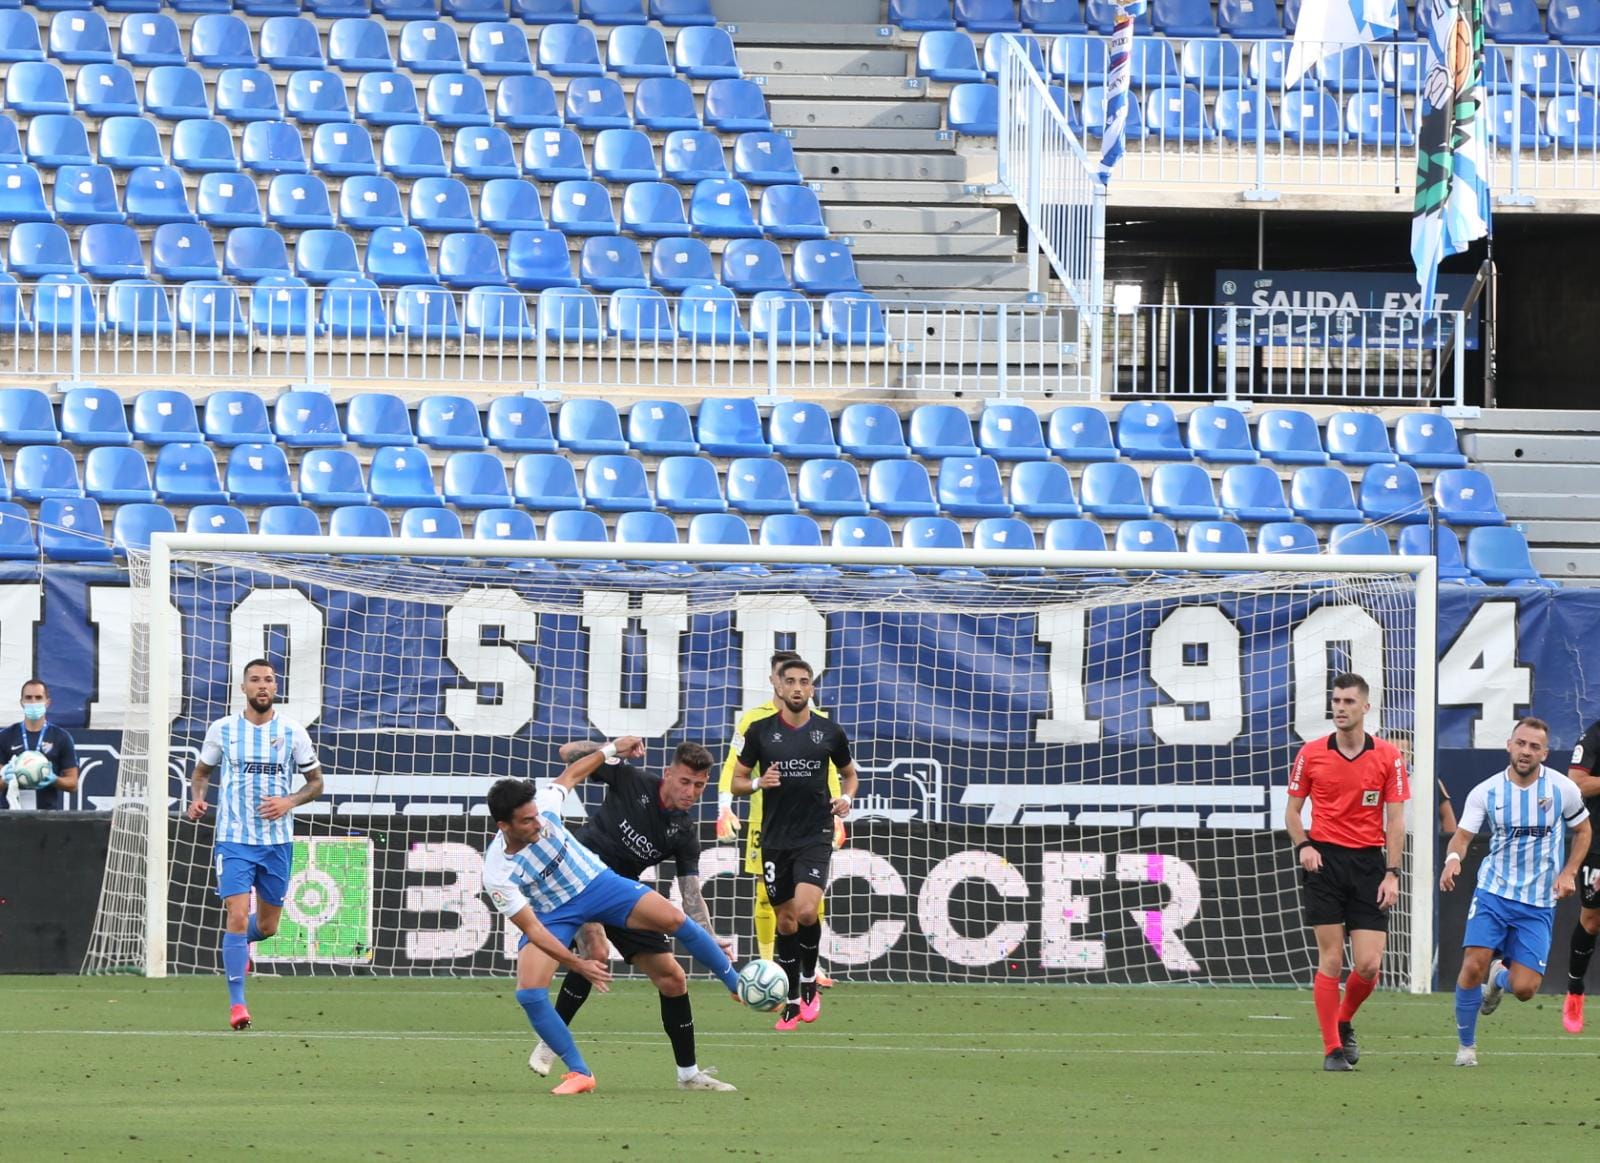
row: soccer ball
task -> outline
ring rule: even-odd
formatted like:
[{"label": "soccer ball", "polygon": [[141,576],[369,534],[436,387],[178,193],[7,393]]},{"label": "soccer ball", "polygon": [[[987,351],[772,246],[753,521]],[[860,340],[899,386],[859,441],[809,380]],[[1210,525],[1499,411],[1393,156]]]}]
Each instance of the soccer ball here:
[{"label": "soccer ball", "polygon": [[757,959],[746,963],[738,972],[738,992],[740,999],[752,1008],[761,1011],[773,1011],[782,1006],[787,999],[789,985],[787,973],[773,961]]},{"label": "soccer ball", "polygon": [[4,771],[6,778],[19,789],[28,790],[35,789],[48,782],[54,774],[52,765],[47,756],[36,750],[29,750],[16,756],[6,764]]}]

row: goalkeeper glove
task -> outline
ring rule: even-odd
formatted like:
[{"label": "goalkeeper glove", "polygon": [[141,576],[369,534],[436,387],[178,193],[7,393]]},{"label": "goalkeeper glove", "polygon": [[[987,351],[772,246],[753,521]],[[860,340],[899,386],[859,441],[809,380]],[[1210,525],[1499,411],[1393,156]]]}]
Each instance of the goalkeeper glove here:
[{"label": "goalkeeper glove", "polygon": [[731,840],[741,832],[742,824],[732,805],[733,797],[729,794],[724,794],[719,797],[719,813],[716,824],[716,840],[721,841]]},{"label": "goalkeeper glove", "polygon": [[842,819],[836,817],[834,821],[833,848],[836,850],[844,847],[847,841],[847,834],[845,825]]}]

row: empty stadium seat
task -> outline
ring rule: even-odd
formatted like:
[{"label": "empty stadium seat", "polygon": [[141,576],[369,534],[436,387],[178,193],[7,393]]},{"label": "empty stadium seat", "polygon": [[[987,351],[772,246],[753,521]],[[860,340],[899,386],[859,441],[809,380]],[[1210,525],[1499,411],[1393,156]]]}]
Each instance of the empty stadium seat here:
[{"label": "empty stadium seat", "polygon": [[[804,514],[779,514],[771,514],[762,520],[758,535],[760,543],[765,546],[780,546],[812,549],[821,547],[823,543],[820,528],[814,519]],[[812,563],[770,563],[769,568],[773,570],[806,574],[834,575],[838,572],[831,566]]]},{"label": "empty stadium seat", "polygon": [[354,241],[350,235],[344,232],[330,229],[310,229],[302,232],[296,240],[294,260],[296,276],[314,283],[327,283],[342,277],[360,276],[360,269]]},{"label": "empty stadium seat", "polygon": [[640,181],[630,184],[625,190],[622,205],[621,227],[626,232],[644,237],[688,236],[692,231],[685,217],[683,201],[676,187],[668,183],[656,181]]},{"label": "empty stadium seat", "polygon": [[1069,406],[1057,409],[1051,414],[1048,429],[1048,440],[1051,451],[1061,459],[1077,462],[1107,461],[1117,459],[1118,453],[1112,437],[1109,421],[1105,413],[1099,409],[1080,406]]},{"label": "empty stadium seat", "polygon": [[693,93],[688,84],[679,78],[656,77],[641,79],[634,91],[633,119],[640,128],[658,131],[695,131],[701,128],[700,117]]},{"label": "empty stadium seat", "polygon": [[750,343],[750,335],[740,315],[733,291],[718,284],[701,284],[685,288],[680,298],[677,320],[677,330],[681,338],[694,344],[720,344],[743,345]]},{"label": "empty stadium seat", "polygon": [[4,90],[5,106],[14,113],[31,116],[43,114],[72,114],[73,104],[68,92],[66,79],[59,67],[53,63],[38,61],[21,61],[9,66],[5,79]]},{"label": "empty stadium seat", "polygon": [[606,187],[596,182],[584,180],[558,181],[550,196],[550,225],[564,234],[573,235],[613,234],[619,231]]},{"label": "empty stadium seat", "polygon": [[495,178],[485,182],[480,190],[478,210],[482,228],[498,233],[509,233],[519,230],[542,230],[545,224],[537,187],[531,182],[518,178]]},{"label": "empty stadium seat", "polygon": [[518,504],[537,511],[574,510],[583,508],[583,500],[572,461],[564,455],[552,453],[529,453],[520,457],[514,466],[513,475],[514,496]]},{"label": "empty stadium seat", "polygon": [[999,130],[999,92],[996,84],[982,82],[964,82],[955,85],[950,92],[947,104],[947,124],[950,130],[964,135],[980,137],[995,137]]},{"label": "empty stadium seat", "polygon": [[401,27],[397,58],[400,67],[415,73],[458,73],[465,69],[456,32],[450,24],[437,20],[421,19],[405,21]]},{"label": "empty stadium seat", "polygon": [[254,67],[258,62],[249,27],[241,17],[228,13],[207,13],[197,17],[191,29],[188,57],[192,62],[211,68]]},{"label": "empty stadium seat", "polygon": [[1433,498],[1440,517],[1454,525],[1505,525],[1506,519],[1499,507],[1492,480],[1482,471],[1464,468],[1442,469],[1433,482]]},{"label": "empty stadium seat", "polygon": [[492,125],[487,95],[481,80],[471,73],[437,73],[430,79],[426,91],[424,106],[426,121],[437,125],[455,128]]},{"label": "empty stadium seat", "polygon": [[800,183],[802,178],[789,140],[780,134],[768,132],[741,133],[735,141],[733,160],[735,178],[744,182],[766,186],[771,186]]},{"label": "empty stadium seat", "polygon": [[271,74],[259,68],[232,68],[223,70],[218,76],[215,85],[215,111],[218,116],[234,122],[273,121],[282,119],[282,114]]},{"label": "empty stadium seat", "polygon": [[1207,521],[1195,521],[1188,528],[1185,539],[1185,551],[1189,553],[1230,553],[1241,554],[1250,552],[1249,541],[1243,529],[1231,521]]},{"label": "empty stadium seat", "polygon": [[1583,92],[1575,94],[1565,94],[1551,99],[1546,106],[1545,129],[1558,149],[1591,151],[1600,148],[1600,103],[1592,93]]},{"label": "empty stadium seat", "polygon": [[1388,535],[1382,527],[1357,523],[1344,523],[1335,525],[1328,531],[1327,546],[1329,554],[1340,556],[1364,555],[1389,556],[1392,551]]},{"label": "empty stadium seat", "polygon": [[49,402],[43,399],[43,413],[38,412],[38,400],[27,401],[27,406],[35,410],[33,418],[28,420],[26,411],[13,415],[12,393],[34,391],[34,389],[0,389],[0,439],[12,444],[35,443],[53,443],[61,437],[83,447],[130,445],[132,440],[121,398],[113,390],[102,388],[79,387],[67,390],[62,396],[60,437],[54,436],[55,426],[49,415]]},{"label": "empty stadium seat", "polygon": [[886,459],[873,462],[868,474],[868,500],[872,510],[890,516],[938,515],[939,508],[927,470],[920,461],[910,460]]},{"label": "empty stadium seat", "polygon": [[841,244],[830,240],[807,240],[797,243],[792,254],[792,279],[796,289],[814,295],[823,295],[838,291],[862,291],[850,251]]},{"label": "empty stadium seat", "polygon": [[1084,468],[1079,484],[1079,503],[1087,514],[1102,518],[1149,518],[1152,514],[1138,471],[1129,463],[1119,462],[1092,462]]},{"label": "empty stadium seat", "polygon": [[16,449],[12,470],[12,487],[16,497],[22,500],[38,502],[50,498],[81,498],[83,494],[74,457],[70,451],[55,445],[31,444]]},{"label": "empty stadium seat", "polygon": [[699,445],[694,437],[692,421],[683,405],[674,401],[660,400],[637,401],[629,411],[627,440],[634,450],[651,455],[670,456],[691,456],[699,451]]},{"label": "empty stadium seat", "polygon": [[1334,460],[1344,464],[1367,465],[1392,461],[1395,457],[1383,419],[1375,413],[1355,412],[1341,412],[1328,417],[1326,438],[1328,451]]},{"label": "empty stadium seat", "polygon": [[[402,205],[398,188],[392,179],[380,176],[353,176],[341,183],[338,219],[345,227],[367,230],[404,226],[407,221]],[[333,226],[331,216],[327,222],[313,221],[322,217],[320,206],[313,207],[309,214],[296,213],[292,219],[274,210],[275,197],[269,195],[269,216],[285,225],[296,225],[309,228]],[[308,181],[321,185],[319,179],[275,178],[272,187],[273,195],[277,192],[279,182]],[[413,193],[426,182],[448,181],[452,179],[420,179],[413,189]]]},{"label": "empty stadium seat", "polygon": [[300,460],[299,493],[308,502],[324,506],[365,505],[371,503],[372,498],[367,489],[361,467],[354,454],[344,449],[312,449]]},{"label": "empty stadium seat", "polygon": [[489,442],[484,433],[477,408],[470,400],[460,396],[436,395],[423,398],[418,404],[417,417],[418,440],[428,447],[452,450],[481,450],[488,447]]},{"label": "empty stadium seat", "polygon": [[156,493],[165,504],[224,504],[229,499],[221,483],[215,456],[209,445],[202,442],[165,444],[157,454],[152,475]]},{"label": "empty stadium seat", "polygon": [[1157,466],[1150,477],[1150,501],[1156,513],[1178,520],[1217,520],[1222,518],[1223,513],[1214,496],[1210,476],[1204,468],[1194,464],[1165,463]]},{"label": "empty stadium seat", "polygon": [[373,506],[351,505],[338,507],[330,515],[328,533],[329,537],[364,538],[387,538],[394,534],[389,515],[383,509]]},{"label": "empty stadium seat", "polygon": [[1359,504],[1365,519],[1376,522],[1422,523],[1427,521],[1428,516],[1420,482],[1414,469],[1408,465],[1397,463],[1382,463],[1368,466],[1363,475],[1359,495]]},{"label": "empty stadium seat", "polygon": [[[798,292],[786,289],[756,291],[750,304],[750,331],[753,338],[769,344],[810,345],[814,338],[814,316],[810,301]],[[724,281],[732,290],[741,291],[740,280],[731,280],[724,274]]]},{"label": "empty stadium seat", "polygon": [[583,489],[586,506],[603,511],[618,512],[650,509],[654,506],[642,462],[629,455],[603,454],[591,458],[585,468]]},{"label": "empty stadium seat", "polygon": [[[675,545],[679,543],[676,524],[667,514],[651,510],[622,512],[616,521],[615,544],[622,545],[657,544]],[[628,564],[661,572],[684,574],[693,572],[693,568],[683,561],[635,560]]]},{"label": "empty stadium seat", "polygon": [[839,457],[840,448],[833,438],[831,421],[825,408],[818,404],[809,402],[785,401],[773,405],[769,418],[769,435],[772,446],[780,455],[800,459],[815,458],[830,459]]},{"label": "empty stadium seat", "polygon": [[207,399],[204,411],[204,438],[212,444],[230,448],[244,444],[269,442],[273,439],[265,406],[257,394],[241,391],[213,392]]},{"label": "empty stadium seat", "polygon": [[224,339],[249,336],[249,330],[239,289],[221,281],[197,280],[178,287],[177,321],[179,330],[200,339],[213,342]]},{"label": "empty stadium seat", "polygon": [[158,13],[129,15],[122,22],[119,30],[118,57],[133,65],[152,68],[159,66],[183,66],[187,61],[177,25],[170,16]]},{"label": "empty stadium seat", "polygon": [[193,173],[222,172],[237,172],[240,168],[230,131],[222,122],[203,119],[181,120],[174,128],[171,143],[171,161],[178,169]]},{"label": "empty stadium seat", "polygon": [[1020,0],[1019,15],[1022,25],[1036,33],[1056,35],[1067,34],[1080,34],[1086,31],[1087,25],[1083,19],[1080,0]]},{"label": "empty stadium seat", "polygon": [[602,399],[570,399],[562,403],[557,415],[556,438],[562,447],[574,452],[596,454],[625,453],[629,447],[623,437],[620,418],[615,407],[610,401]]},{"label": "empty stadium seat", "polygon": [[1401,460],[1411,465],[1423,467],[1456,468],[1467,467],[1467,458],[1460,452],[1456,432],[1449,418],[1437,414],[1413,412],[1401,416],[1396,422],[1394,436],[1395,448]]},{"label": "empty stadium seat", "polygon": [[250,325],[259,334],[275,336],[304,336],[316,329],[316,333],[320,333],[320,325],[310,322],[312,296],[305,281],[296,277],[270,276],[259,281],[250,293]]},{"label": "empty stadium seat", "polygon": [[[330,122],[316,125],[313,131],[310,164],[318,173],[337,177],[368,176],[377,175],[378,165],[370,133],[362,126],[346,122]],[[293,167],[285,167],[284,172],[296,172]]]},{"label": "empty stadium seat", "polygon": [[131,552],[148,552],[153,534],[157,532],[176,532],[176,523],[173,513],[163,505],[154,503],[121,505],[113,517],[112,538],[113,557],[124,561]]},{"label": "empty stadium seat", "polygon": [[1544,149],[1553,144],[1554,138],[1545,132],[1540,123],[1538,107],[1533,98],[1521,93],[1493,93],[1486,96],[1483,115],[1487,128],[1487,137],[1491,145],[1503,149]]},{"label": "empty stadium seat", "polygon": [[433,176],[449,176],[441,137],[433,127],[424,125],[394,124],[385,129],[381,146],[380,163],[382,170],[396,177],[417,178]]},{"label": "empty stadium seat", "polygon": [[[833,521],[830,533],[830,544],[835,548],[861,548],[891,550],[895,548],[893,532],[885,521],[874,515],[847,515]],[[911,572],[903,567],[890,565],[846,565],[841,567],[845,572],[862,573],[875,577],[906,576]]]},{"label": "empty stadium seat", "polygon": [[691,286],[716,282],[716,275],[710,251],[703,241],[693,238],[665,238],[654,244],[651,253],[651,285],[667,291],[680,292]]},{"label": "empty stadium seat", "polygon": [[617,27],[607,38],[606,69],[622,77],[638,78],[674,75],[673,64],[669,60],[665,40],[658,28],[646,25]]},{"label": "empty stadium seat", "polygon": [[1395,546],[1396,554],[1412,556],[1435,556],[1438,580],[1442,583],[1452,583],[1470,586],[1482,586],[1485,582],[1467,569],[1459,540],[1453,531],[1443,526],[1412,525],[1401,528]]},{"label": "empty stadium seat", "polygon": [[1021,461],[1012,467],[1008,489],[1008,499],[1017,512],[1029,517],[1075,517],[1081,513],[1066,467],[1059,462],[1052,460]]},{"label": "empty stadium seat", "polygon": [[209,226],[220,227],[264,226],[266,219],[257,188],[252,180],[233,174],[210,173],[202,175],[196,196],[196,208],[202,221]]},{"label": "empty stadium seat", "polygon": [[138,116],[143,113],[132,72],[122,64],[97,63],[84,66],[78,72],[74,87],[74,101],[79,112],[94,117],[105,117],[123,115]]},{"label": "empty stadium seat", "polygon": [[321,520],[314,510],[295,504],[273,504],[263,508],[258,517],[258,532],[264,536],[321,536],[323,532]]},{"label": "empty stadium seat", "polygon": [[[1009,517],[988,517],[975,522],[972,538],[973,548],[988,551],[1032,551],[1037,548],[1032,528],[1025,520]],[[1030,568],[988,566],[987,572],[1002,576],[1012,576],[1039,572]]]},{"label": "empty stadium seat", "polygon": [[[910,549],[945,549],[960,550],[966,548],[966,542],[960,526],[950,518],[924,515],[909,517],[901,528],[901,546]],[[929,573],[949,579],[980,580],[985,576],[980,570],[945,566],[913,566],[913,573]]]},{"label": "empty stadium seat", "polygon": [[940,509],[951,516],[1010,516],[1014,508],[1006,499],[997,462],[988,456],[958,456],[943,457],[939,463],[937,493]]},{"label": "empty stadium seat", "polygon": [[1466,538],[1465,563],[1474,575],[1487,582],[1511,585],[1532,585],[1555,589],[1558,583],[1544,579],[1532,562],[1526,540],[1521,531],[1508,526],[1472,528]]},{"label": "empty stadium seat", "polygon": [[[726,495],[729,507],[737,512],[759,514],[796,513],[797,506],[789,485],[787,470],[782,462],[768,458],[740,457],[729,465],[726,482]],[[705,445],[703,433],[701,443]]]},{"label": "empty stadium seat", "polygon": [[1349,98],[1346,108],[1345,126],[1358,143],[1382,146],[1411,146],[1416,142],[1406,111],[1396,96],[1391,93],[1374,94],[1358,93]]},{"label": "empty stadium seat", "polygon": [[[481,509],[474,520],[473,538],[480,541],[513,542],[531,542],[539,540],[532,517],[527,513],[515,508]],[[536,568],[547,563],[531,563]]]},{"label": "empty stadium seat", "polygon": [[518,230],[511,233],[507,241],[506,264],[508,277],[513,285],[525,290],[542,290],[548,288],[576,288],[580,282],[573,273],[565,236],[554,230]]},{"label": "empty stadium seat", "polygon": [[950,0],[889,0],[888,15],[890,24],[909,31],[923,31],[935,29],[951,29],[956,26],[951,12]]},{"label": "empty stadium seat", "polygon": [[[432,506],[442,503],[426,453],[418,449],[405,447],[384,447],[374,452],[369,469],[367,486],[377,504],[389,506]],[[460,478],[454,483],[466,493],[471,480],[470,466],[464,465],[455,470]],[[499,491],[492,489],[492,474],[484,493],[500,496]],[[508,492],[495,506],[485,505],[470,507],[496,507],[510,497]],[[502,485],[504,480],[504,469],[500,468]]]},{"label": "empty stadium seat", "polygon": [[168,389],[147,389],[134,398],[132,413],[132,431],[135,438],[144,443],[152,445],[164,445],[174,443],[200,443],[204,440],[193,401],[186,392]]},{"label": "empty stadium seat", "polygon": [[588,131],[609,128],[627,128],[631,126],[631,119],[622,88],[618,82],[608,77],[573,77],[568,82],[564,105],[564,121],[573,128]]},{"label": "empty stadium seat", "polygon": [[1054,552],[1104,552],[1108,549],[1105,533],[1094,519],[1069,517],[1051,520],[1046,527],[1043,548]]},{"label": "empty stadium seat", "polygon": [[386,71],[364,73],[358,80],[356,90],[355,118],[372,126],[419,125],[422,118],[414,87],[410,79],[401,73]]},{"label": "empty stadium seat", "polygon": [[1124,553],[1178,553],[1179,549],[1176,533],[1172,526],[1163,521],[1155,519],[1124,520],[1117,528],[1114,538],[1114,550]]},{"label": "empty stadium seat", "polygon": [[468,292],[465,311],[465,330],[467,335],[478,336],[490,342],[518,343],[534,341],[537,337],[523,296],[508,286],[475,286]]},{"label": "empty stadium seat", "polygon": [[128,222],[139,225],[155,225],[165,222],[193,222],[195,216],[185,197],[182,177],[175,168],[165,166],[149,166],[134,170],[127,176],[124,188],[124,206]]},{"label": "empty stadium seat", "polygon": [[71,225],[88,225],[93,224],[122,225],[126,220],[118,203],[115,177],[106,165],[64,167],[57,171],[54,192],[54,207],[57,221]]},{"label": "empty stadium seat", "polygon": [[402,286],[436,281],[429,261],[427,244],[420,231],[410,227],[384,227],[373,231],[366,250],[366,276],[381,286]]},{"label": "empty stadium seat", "polygon": [[1345,141],[1348,137],[1338,102],[1332,94],[1317,88],[1303,88],[1284,93],[1282,100],[1282,135],[1290,142],[1309,145],[1329,145]]},{"label": "empty stadium seat", "polygon": [[347,441],[331,397],[322,392],[307,390],[292,390],[281,395],[273,408],[273,431],[279,443],[292,448],[338,447]]},{"label": "empty stadium seat", "polygon": [[171,304],[163,288],[146,278],[125,278],[112,283],[106,288],[104,302],[106,327],[118,338],[133,336],[145,337],[171,335],[174,329]]},{"label": "empty stadium seat", "polygon": [[360,338],[373,342],[388,333],[389,322],[383,299],[375,283],[364,277],[346,274],[331,278],[321,297],[318,326],[336,338]]},{"label": "empty stadium seat", "polygon": [[926,31],[918,41],[916,57],[916,73],[933,81],[949,83],[980,82],[985,79],[985,71],[980,65],[972,38],[966,32],[958,30]]},{"label": "empty stadium seat", "polygon": [[748,192],[742,182],[732,178],[704,180],[696,184],[690,197],[688,217],[696,236],[706,238],[759,237],[762,232],[755,219]]},{"label": "empty stadium seat", "polygon": [[34,327],[38,332],[50,334],[72,333],[93,334],[100,330],[100,322],[95,300],[86,278],[81,275],[55,273],[39,278],[34,295]]},{"label": "empty stadium seat", "polygon": [[200,225],[181,223],[166,223],[156,227],[150,246],[152,271],[158,276],[170,282],[221,278],[221,271],[213,241],[208,229]]},{"label": "empty stadium seat", "polygon": [[87,165],[93,162],[84,124],[69,114],[39,114],[30,120],[26,134],[26,156],[29,161],[37,165],[52,168],[69,165]]},{"label": "empty stadium seat", "polygon": [[1261,413],[1257,421],[1256,432],[1257,445],[1263,457],[1277,464],[1308,465],[1325,465],[1328,460],[1316,422],[1308,413],[1292,409],[1272,409]]},{"label": "empty stadium seat", "polygon": [[1208,0],[1153,0],[1150,11],[1153,25],[1167,37],[1218,37],[1219,29]]},{"label": "empty stadium seat", "polygon": [[1272,102],[1260,100],[1250,92],[1230,91],[1217,93],[1213,113],[1218,134],[1226,140],[1253,144],[1258,141],[1271,145],[1280,143],[1283,136]]},{"label": "empty stadium seat", "polygon": [[1485,4],[1483,11],[1484,39],[1503,44],[1542,44],[1549,38],[1541,24],[1539,8],[1532,0],[1496,0],[1495,4]]},{"label": "empty stadium seat", "polygon": [[702,113],[705,127],[728,133],[733,133],[756,130],[769,131],[773,128],[760,87],[747,79],[724,77],[709,82],[704,95]]},{"label": "empty stadium seat", "polygon": [[835,458],[815,458],[806,460],[801,464],[798,476],[798,502],[801,508],[815,514],[839,516],[850,515],[865,515],[868,511],[868,505],[863,495],[859,473],[852,462]]},{"label": "empty stadium seat", "polygon": [[1117,421],[1117,444],[1123,455],[1132,459],[1167,460],[1189,460],[1192,454],[1184,445],[1172,408],[1163,402],[1143,402],[1136,401],[1124,405]]},{"label": "empty stadium seat", "polygon": [[245,535],[250,533],[248,520],[242,511],[231,505],[213,503],[196,505],[189,511],[186,521],[186,531],[190,533]]},{"label": "empty stadium seat", "polygon": [[276,444],[263,442],[238,445],[229,454],[225,477],[225,488],[235,504],[297,505],[300,497],[291,484],[287,461],[282,449]]},{"label": "empty stadium seat", "polygon": [[[98,503],[88,499],[48,498],[39,502],[38,511],[39,546],[47,560],[63,562],[108,562],[112,560],[111,548]],[[14,536],[23,531],[29,541],[32,537],[32,523],[18,505],[1,506],[6,518],[14,519],[21,529],[9,531]],[[7,544],[17,545],[21,542],[7,537]]]},{"label": "empty stadium seat", "polygon": [[1003,46],[1009,42],[1019,44],[1035,70],[1042,76],[1046,73],[1046,63],[1040,40],[1035,36],[1019,33],[1009,33],[1003,36],[990,36],[985,39],[982,56],[984,76],[992,81],[998,79]]},{"label": "empty stadium seat", "polygon": [[[608,543],[604,521],[598,514],[584,510],[560,510],[550,514],[546,522],[545,539],[552,542]],[[600,571],[616,568],[613,562],[602,560],[569,559],[562,563],[588,570]]]},{"label": "empty stadium seat", "polygon": [[502,21],[477,23],[468,35],[467,66],[479,74],[504,76],[511,75],[532,75],[534,70],[527,34],[520,26]]},{"label": "empty stadium seat", "polygon": [[1002,461],[1048,460],[1049,451],[1045,444],[1043,431],[1036,411],[1028,405],[1001,404],[991,403],[980,412],[978,423],[978,446],[987,455]]},{"label": "empty stadium seat", "polygon": [[1256,548],[1259,553],[1275,553],[1317,554],[1321,551],[1315,530],[1299,521],[1266,522],[1258,528]]},{"label": "empty stadium seat", "polygon": [[1021,28],[1017,12],[1010,0],[954,0],[954,14],[957,24],[973,32],[1014,32]]},{"label": "empty stadium seat", "polygon": [[1290,505],[1299,519],[1319,523],[1345,523],[1360,522],[1361,515],[1354,498],[1350,480],[1343,469],[1331,466],[1310,466],[1297,470],[1290,484]]},{"label": "empty stadium seat", "polygon": [[765,438],[755,400],[747,398],[708,399],[701,404],[696,423],[696,436],[701,449],[718,456],[749,457],[770,455],[774,448]]},{"label": "empty stadium seat", "polygon": [[646,288],[648,284],[638,246],[631,238],[616,236],[590,236],[585,239],[580,253],[579,264],[580,279],[584,285],[598,291],[615,291],[629,288],[640,289]]},{"label": "empty stadium seat", "polygon": [[1271,0],[1219,0],[1217,8],[1217,22],[1222,32],[1235,39],[1270,39],[1281,38],[1285,31],[1279,16],[1276,3]]},{"label": "empty stadium seat", "polygon": [[[771,238],[789,238],[805,240],[824,240],[828,236],[820,203],[814,190],[805,185],[790,184],[771,187],[764,192],[760,202],[760,225],[763,232]],[[860,289],[847,287],[835,289]]]},{"label": "empty stadium seat", "polygon": [[1194,142],[1209,142],[1215,138],[1217,132],[1209,123],[1203,98],[1200,91],[1190,86],[1161,86],[1148,91],[1144,104],[1144,124],[1149,135],[1158,139],[1163,144],[1169,141]]},{"label": "empty stadium seat", "polygon": [[1225,515],[1233,520],[1253,522],[1288,521],[1294,514],[1285,499],[1281,480],[1273,469],[1260,465],[1234,465],[1225,470],[1222,477],[1219,500]]},{"label": "empty stadium seat", "polygon": [[1216,406],[1202,406],[1191,413],[1188,423],[1188,444],[1198,458],[1207,463],[1256,463],[1260,457],[1252,445],[1248,423],[1244,414],[1239,409]]},{"label": "empty stadium seat", "polygon": [[560,344],[571,343],[578,344],[599,342],[604,336],[605,331],[598,302],[587,290],[553,287],[540,292],[538,308],[538,328],[547,340]]},{"label": "empty stadium seat", "polygon": [[55,444],[60,442],[61,434],[57,427],[49,398],[41,390],[22,387],[0,388],[0,442],[12,445],[39,444]]}]

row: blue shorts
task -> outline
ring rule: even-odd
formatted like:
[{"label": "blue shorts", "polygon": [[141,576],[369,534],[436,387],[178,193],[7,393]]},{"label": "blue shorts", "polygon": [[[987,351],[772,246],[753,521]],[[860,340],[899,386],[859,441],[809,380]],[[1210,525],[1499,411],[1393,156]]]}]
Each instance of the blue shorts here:
[{"label": "blue shorts", "polygon": [[224,899],[234,895],[248,893],[253,887],[259,899],[270,905],[282,906],[286,897],[293,854],[293,843],[260,845],[218,841],[214,847],[218,895]]},{"label": "blue shorts", "polygon": [[1533,906],[1479,890],[1475,892],[1469,911],[1462,947],[1479,947],[1497,950],[1503,961],[1521,965],[1542,975],[1546,972],[1555,912],[1553,907]]},{"label": "blue shorts", "polygon": [[[596,921],[619,927],[626,927],[626,922],[641,897],[652,890],[641,882],[624,877],[607,868],[573,898],[547,913],[536,914],[539,921],[563,946],[570,945],[578,929],[587,922]],[[518,950],[529,942],[524,934],[519,941]]]}]

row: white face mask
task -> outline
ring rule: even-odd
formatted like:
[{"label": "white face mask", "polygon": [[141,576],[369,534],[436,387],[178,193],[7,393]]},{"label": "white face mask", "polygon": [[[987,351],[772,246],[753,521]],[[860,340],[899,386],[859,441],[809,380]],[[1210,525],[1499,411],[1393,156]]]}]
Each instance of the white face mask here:
[{"label": "white face mask", "polygon": [[25,718],[30,722],[37,722],[43,719],[46,713],[46,705],[35,703],[33,704],[22,704],[22,711]]}]

